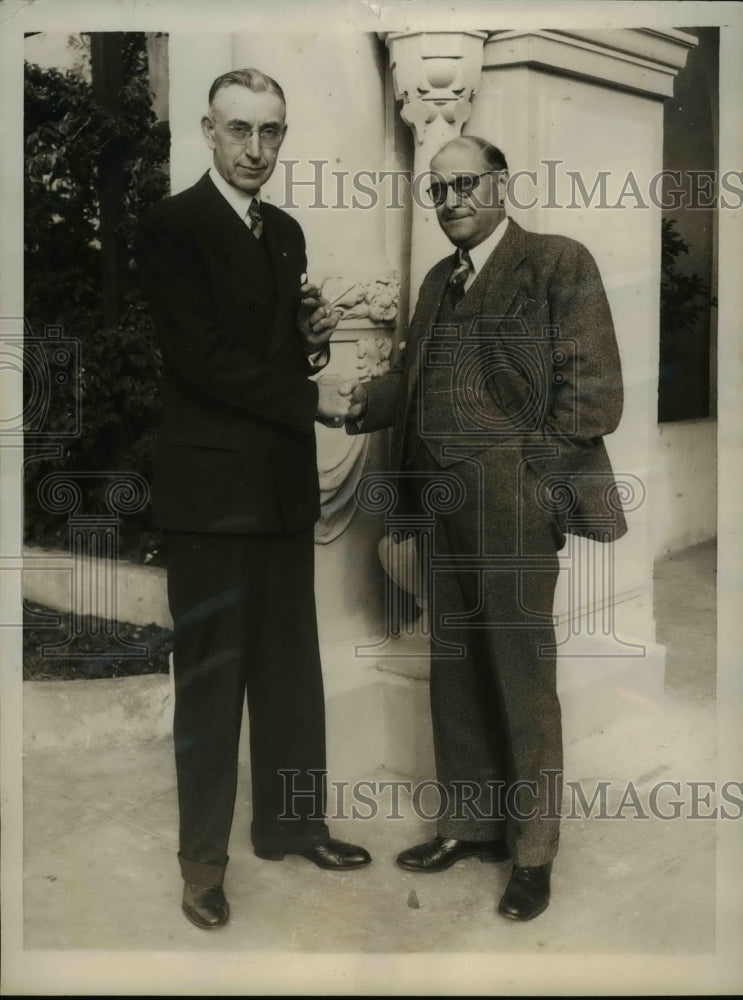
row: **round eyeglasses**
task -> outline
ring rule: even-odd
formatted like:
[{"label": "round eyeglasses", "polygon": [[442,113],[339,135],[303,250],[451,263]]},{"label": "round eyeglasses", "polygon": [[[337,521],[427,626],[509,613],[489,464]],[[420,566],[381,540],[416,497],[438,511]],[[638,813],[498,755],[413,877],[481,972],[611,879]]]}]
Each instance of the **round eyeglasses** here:
[{"label": "round eyeglasses", "polygon": [[433,204],[438,207],[446,203],[449,187],[458,198],[468,196],[478,188],[482,177],[499,172],[492,169],[479,174],[464,174],[458,175],[449,181],[435,179],[427,190],[429,196]]},{"label": "round eyeglasses", "polygon": [[[258,130],[259,143],[268,148],[275,148],[279,146],[283,138],[287,126],[276,123],[271,123],[261,126]],[[256,131],[249,124],[238,122],[231,122],[222,125],[230,141],[236,145],[247,145]]]}]

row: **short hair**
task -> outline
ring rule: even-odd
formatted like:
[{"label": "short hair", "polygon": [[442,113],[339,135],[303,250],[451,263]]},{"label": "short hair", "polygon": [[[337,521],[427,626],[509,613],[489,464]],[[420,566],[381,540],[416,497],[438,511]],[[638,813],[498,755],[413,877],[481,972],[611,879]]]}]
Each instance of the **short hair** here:
[{"label": "short hair", "polygon": [[500,149],[487,140],[481,137],[473,135],[463,135],[447,141],[438,151],[436,156],[449,146],[474,146],[481,152],[490,170],[496,171],[501,170],[508,170],[507,162],[504,154]]},{"label": "short hair", "polygon": [[208,96],[209,107],[220,90],[231,85],[242,86],[256,93],[265,92],[273,93],[286,105],[285,95],[280,85],[272,78],[255,68],[245,68],[224,73],[215,79],[210,88]]}]

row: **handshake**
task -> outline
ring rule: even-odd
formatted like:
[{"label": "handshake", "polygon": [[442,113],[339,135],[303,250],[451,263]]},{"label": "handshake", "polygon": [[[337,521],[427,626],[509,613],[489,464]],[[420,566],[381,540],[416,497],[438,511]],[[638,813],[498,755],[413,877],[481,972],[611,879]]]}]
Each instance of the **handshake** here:
[{"label": "handshake", "polygon": [[316,420],[329,427],[341,427],[348,421],[356,421],[365,415],[367,404],[367,394],[363,385],[355,378],[345,379],[339,376],[324,376],[316,380],[319,392]]}]

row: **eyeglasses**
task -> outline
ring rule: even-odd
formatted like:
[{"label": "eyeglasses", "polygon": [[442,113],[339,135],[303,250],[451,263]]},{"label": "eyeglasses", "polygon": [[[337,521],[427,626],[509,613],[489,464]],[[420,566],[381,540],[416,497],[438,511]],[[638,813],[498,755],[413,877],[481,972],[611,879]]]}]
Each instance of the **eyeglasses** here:
[{"label": "eyeglasses", "polygon": [[458,198],[470,195],[479,187],[481,178],[489,174],[497,173],[497,170],[489,170],[479,174],[460,174],[448,182],[435,180],[427,190],[428,195],[435,206],[442,206],[446,201],[449,187]]},{"label": "eyeglasses", "polygon": [[[261,126],[258,130],[259,142],[267,148],[275,148],[279,146],[283,138],[287,126],[274,123]],[[237,145],[246,145],[251,139],[255,130],[247,124],[236,122],[231,122],[226,124],[222,124],[231,142]]]}]

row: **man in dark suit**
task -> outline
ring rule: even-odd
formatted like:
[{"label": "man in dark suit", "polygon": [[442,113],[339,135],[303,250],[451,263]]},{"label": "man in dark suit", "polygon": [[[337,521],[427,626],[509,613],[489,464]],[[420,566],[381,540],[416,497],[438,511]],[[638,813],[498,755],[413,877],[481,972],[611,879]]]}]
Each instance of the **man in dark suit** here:
[{"label": "man in dark suit", "polygon": [[222,886],[235,799],[239,734],[246,692],[249,711],[254,853],[272,861],[296,853],[329,870],[358,868],[371,860],[365,849],[330,838],[324,819],[325,734],[323,689],[315,613],[313,525],[320,512],[314,429],[315,417],[322,419],[334,390],[307,378],[327,362],[327,341],[337,321],[315,287],[307,283],[304,235],[288,214],[260,200],[260,189],[272,174],[286,132],[284,95],[277,83],[254,69],[223,74],[212,85],[202,128],[214,165],[193,187],[152,207],[140,219],[137,252],[139,270],[164,357],[163,416],[154,460],[153,505],[156,523],[167,531],[168,595],[174,623],[175,747],[180,819],[180,865],[184,880],[183,911],[191,921],[204,929],[223,925],[230,915]]},{"label": "man in dark suit", "polygon": [[352,389],[347,428],[353,434],[393,425],[392,467],[400,470],[413,512],[431,511],[431,486],[439,483],[449,496],[433,515],[431,558],[423,573],[431,619],[431,700],[437,775],[442,799],[436,839],[401,852],[397,864],[409,871],[438,872],[469,856],[492,862],[513,858],[512,876],[498,909],[507,917],[524,920],[537,916],[549,903],[551,864],[558,846],[562,764],[561,715],[556,689],[552,609],[560,549],[567,529],[608,542],[627,530],[602,437],[616,428],[622,409],[621,369],[610,312],[598,270],[586,248],[570,239],[527,232],[506,216],[507,165],[502,152],[481,138],[464,136],[445,145],[432,160],[431,195],[441,227],[458,251],[435,265],[423,281],[401,362],[387,375]]}]

